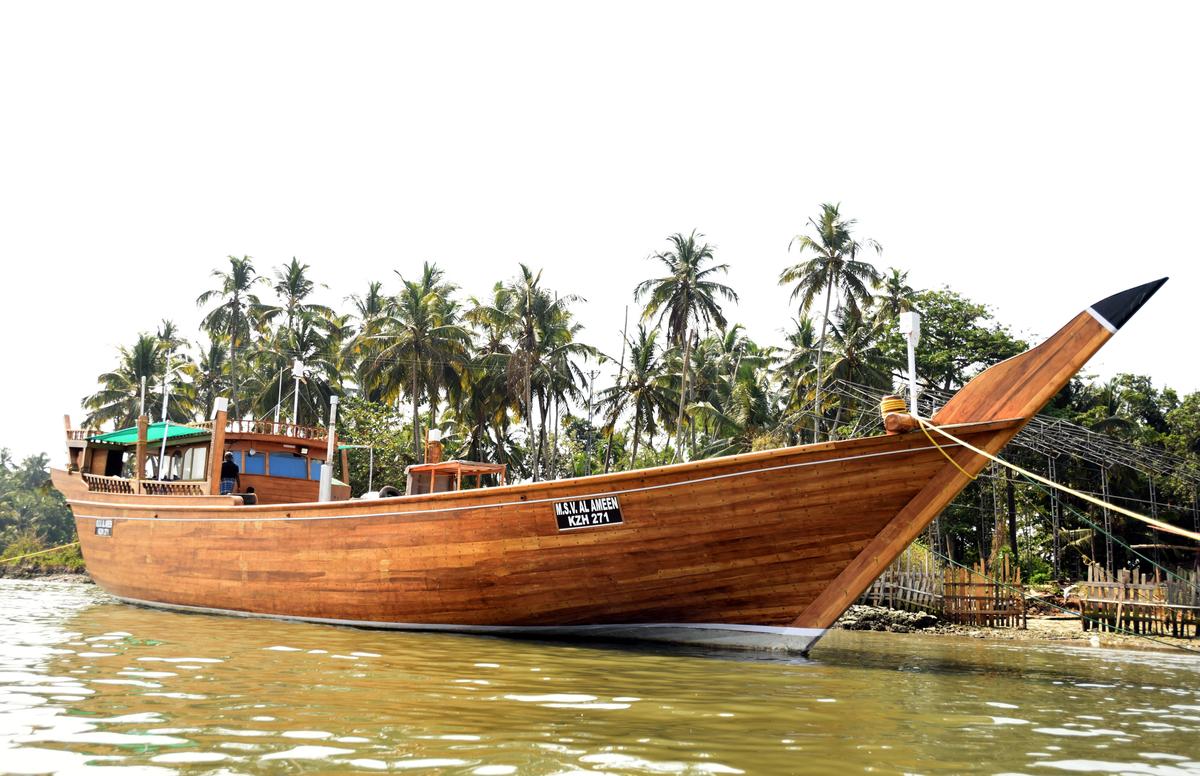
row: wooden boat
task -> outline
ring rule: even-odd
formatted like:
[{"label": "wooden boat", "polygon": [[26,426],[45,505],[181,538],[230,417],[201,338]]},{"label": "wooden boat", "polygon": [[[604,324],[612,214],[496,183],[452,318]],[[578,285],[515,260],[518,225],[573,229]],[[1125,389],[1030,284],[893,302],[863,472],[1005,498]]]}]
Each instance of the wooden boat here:
[{"label": "wooden boat", "polygon": [[[359,626],[528,636],[640,639],[805,651],[951,500],[986,463],[978,454],[915,430],[575,479],[459,490],[463,476],[438,478],[455,468],[434,461],[425,492],[390,498],[313,501],[308,482],[296,478],[290,491],[262,479],[263,503],[249,507],[241,495],[216,495],[218,455],[208,455],[211,475],[196,483],[126,480],[87,473],[97,455],[76,443],[73,459],[83,472],[54,471],[53,478],[73,509],[87,567],[98,585],[125,602],[179,610],[270,617]],[[1155,292],[1165,279],[1119,293],[1084,310],[1045,343],[981,373],[936,413],[933,422],[981,449],[996,453]],[[321,432],[228,420],[220,412],[214,422],[196,428],[194,437],[214,450],[292,452],[320,440]]]}]

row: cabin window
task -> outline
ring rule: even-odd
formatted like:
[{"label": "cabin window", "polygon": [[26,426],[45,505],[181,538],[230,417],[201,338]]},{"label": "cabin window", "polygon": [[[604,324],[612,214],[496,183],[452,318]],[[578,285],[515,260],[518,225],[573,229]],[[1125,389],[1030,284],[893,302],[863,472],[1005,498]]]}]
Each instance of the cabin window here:
[{"label": "cabin window", "polygon": [[291,453],[279,452],[271,452],[270,457],[270,476],[300,479],[307,479],[306,463],[307,459],[303,456]]},{"label": "cabin window", "polygon": [[260,452],[258,453],[246,453],[244,459],[244,465],[241,469],[241,473],[252,475],[266,475],[266,455]]},{"label": "cabin window", "polygon": [[319,480],[320,478],[321,467],[323,462],[319,460],[311,460],[309,466],[310,473],[309,478],[313,480]]},{"label": "cabin window", "polygon": [[169,455],[169,465],[167,471],[167,475],[165,479],[176,480],[182,479],[183,465],[183,456],[178,450]]},{"label": "cabin window", "polygon": [[183,479],[188,480],[202,480],[207,479],[207,472],[206,468],[207,456],[207,448],[203,447],[193,447],[187,449],[183,457]]},{"label": "cabin window", "polygon": [[104,470],[104,476],[117,477],[121,476],[123,468],[124,461],[122,452],[117,450],[107,450],[106,454]]}]

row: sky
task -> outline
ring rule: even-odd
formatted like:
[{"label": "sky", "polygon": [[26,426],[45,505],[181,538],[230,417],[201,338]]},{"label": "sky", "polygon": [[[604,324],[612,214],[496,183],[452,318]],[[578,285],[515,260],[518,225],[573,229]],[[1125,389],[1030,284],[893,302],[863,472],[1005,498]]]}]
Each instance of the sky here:
[{"label": "sky", "polygon": [[666,235],[698,229],[713,244],[741,301],[726,312],[760,342],[778,342],[795,309],[777,275],[799,257],[787,247],[824,202],[835,202],[885,249],[877,264],[905,269],[918,289],[946,285],[987,306],[1018,333],[1037,340],[1109,293],[1169,274],[1171,280],[1086,368],[1089,374],[1141,373],[1184,394],[1200,389],[1192,316],[1200,274],[1191,232],[1200,209],[1200,47],[1193,45],[1200,7],[1189,3],[452,3],[79,3],[50,1],[0,3],[0,324],[4,370],[0,443],[18,457],[42,451],[63,463],[62,414],[81,420],[80,402],[126,344],[168,317],[194,336],[201,315],[194,300],[229,255],[250,255],[264,273],[294,257],[310,265],[324,301],[336,305],[377,278],[391,288],[435,260],[469,296],[515,274],[520,261],[542,270],[547,287],[587,298],[576,307],[586,341],[618,356],[623,313],[637,281],[659,274],[649,255],[666,247]]}]

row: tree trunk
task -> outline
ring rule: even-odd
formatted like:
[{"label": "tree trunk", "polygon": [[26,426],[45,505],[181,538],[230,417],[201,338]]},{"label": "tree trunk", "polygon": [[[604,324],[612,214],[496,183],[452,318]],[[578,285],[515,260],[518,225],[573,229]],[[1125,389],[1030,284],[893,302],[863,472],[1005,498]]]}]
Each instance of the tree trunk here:
[{"label": "tree trunk", "polygon": [[633,429],[633,435],[632,450],[629,463],[630,467],[636,466],[636,458],[640,434],[641,408],[639,404],[635,409],[635,415]]},{"label": "tree trunk", "polygon": [[532,400],[531,369],[528,352],[525,356],[525,403],[528,451],[533,457],[531,464],[531,475],[533,482],[538,480],[537,472],[538,464],[536,452],[536,438],[534,432],[534,427],[532,411]]},{"label": "tree trunk", "polygon": [[236,358],[236,340],[238,328],[239,299],[236,294],[233,299],[232,312],[232,320],[230,332],[230,352],[231,392],[230,401],[233,417],[240,418],[238,399],[237,363]]},{"label": "tree trunk", "polygon": [[540,476],[543,462],[547,458],[545,450],[546,434],[546,419],[547,413],[546,398],[543,392],[539,391],[538,399],[539,415],[536,463],[537,463]]},{"label": "tree trunk", "polygon": [[820,339],[818,345],[818,353],[816,367],[815,403],[814,432],[814,442],[820,442],[821,418],[822,413],[821,404],[822,371],[823,361],[823,355],[825,347],[829,310],[832,296],[833,276],[831,272],[827,286],[827,292]]},{"label": "tree trunk", "polygon": [[415,353],[412,359],[411,374],[411,390],[413,421],[413,429],[414,461],[418,463],[424,462],[422,441],[420,436],[419,425],[419,404],[418,381],[417,363]]},{"label": "tree trunk", "polygon": [[557,468],[559,456],[558,439],[560,421],[559,412],[559,398],[556,394],[553,401],[552,420],[551,450],[550,453],[550,471],[553,478],[557,479]]},{"label": "tree trunk", "polygon": [[683,436],[683,424],[687,393],[687,382],[689,366],[691,343],[690,323],[685,327],[683,359],[681,373],[681,385],[679,399],[679,408],[675,432],[676,440],[676,460],[682,460]]}]

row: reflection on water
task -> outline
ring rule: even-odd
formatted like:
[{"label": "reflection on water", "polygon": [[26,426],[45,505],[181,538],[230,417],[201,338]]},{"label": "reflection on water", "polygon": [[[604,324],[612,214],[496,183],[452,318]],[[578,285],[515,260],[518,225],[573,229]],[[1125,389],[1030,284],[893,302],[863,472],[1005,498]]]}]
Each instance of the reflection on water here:
[{"label": "reflection on water", "polygon": [[805,660],[650,648],[594,647],[463,636],[366,631],[315,625],[168,613],[116,604],[88,585],[0,580],[0,771],[11,773],[215,774],[397,771],[414,773],[529,774],[676,774],[875,772],[1111,772],[1147,774],[1200,774],[1200,662],[1194,656],[1021,645],[890,634],[833,633]]}]

